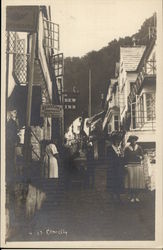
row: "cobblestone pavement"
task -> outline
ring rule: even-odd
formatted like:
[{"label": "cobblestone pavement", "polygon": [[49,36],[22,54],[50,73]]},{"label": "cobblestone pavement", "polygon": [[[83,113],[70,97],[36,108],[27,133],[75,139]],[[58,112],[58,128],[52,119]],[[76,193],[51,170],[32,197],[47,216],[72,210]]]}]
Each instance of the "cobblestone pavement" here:
[{"label": "cobblestone pavement", "polygon": [[30,221],[22,223],[22,227],[18,234],[9,240],[18,241],[24,240],[31,241],[91,241],[130,240],[154,240],[155,224],[155,198],[154,191],[143,191],[141,194],[142,203],[136,203],[132,204],[128,201],[126,192],[121,195],[122,200],[122,204],[112,202],[106,189],[106,169],[103,165],[96,168],[95,183],[95,188],[89,189],[81,184],[80,180],[72,182],[71,188],[65,189],[61,183],[58,185],[52,181],[46,182],[46,190],[47,196],[43,206]]}]

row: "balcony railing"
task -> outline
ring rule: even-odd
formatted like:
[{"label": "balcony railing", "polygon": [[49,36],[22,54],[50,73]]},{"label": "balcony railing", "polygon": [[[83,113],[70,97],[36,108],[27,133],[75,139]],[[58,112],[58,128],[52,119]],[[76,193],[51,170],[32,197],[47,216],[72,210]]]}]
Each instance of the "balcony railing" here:
[{"label": "balcony railing", "polygon": [[133,101],[139,90],[143,83],[145,78],[148,77],[155,77],[156,75],[156,60],[148,60],[148,62],[147,60],[142,68],[142,71],[140,72],[139,73],[136,80],[135,84],[132,85],[130,93],[128,97],[128,102],[130,105]]},{"label": "balcony railing", "polygon": [[130,128],[133,130],[155,130],[156,126],[156,118],[155,111],[151,110],[150,112],[144,111],[132,111],[131,114],[131,124]]},{"label": "balcony railing", "polygon": [[144,67],[145,75],[149,76],[154,75],[156,75],[156,60],[155,59],[153,60],[148,60],[145,65]]}]

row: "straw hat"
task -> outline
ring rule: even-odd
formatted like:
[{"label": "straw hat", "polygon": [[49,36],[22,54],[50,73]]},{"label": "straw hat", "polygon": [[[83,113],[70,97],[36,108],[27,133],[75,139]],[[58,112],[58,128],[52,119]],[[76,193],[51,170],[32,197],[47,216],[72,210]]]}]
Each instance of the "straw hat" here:
[{"label": "straw hat", "polygon": [[127,141],[127,142],[131,142],[132,140],[136,141],[140,138],[139,137],[134,135],[130,135]]}]

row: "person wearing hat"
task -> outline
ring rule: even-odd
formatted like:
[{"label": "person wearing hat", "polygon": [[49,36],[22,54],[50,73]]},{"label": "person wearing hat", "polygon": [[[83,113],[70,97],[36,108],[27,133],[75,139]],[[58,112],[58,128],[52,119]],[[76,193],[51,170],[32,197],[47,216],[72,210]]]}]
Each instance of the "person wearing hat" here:
[{"label": "person wearing hat", "polygon": [[130,135],[127,141],[130,144],[125,148],[124,153],[124,157],[127,174],[125,180],[125,188],[129,189],[130,193],[130,197],[129,197],[131,202],[140,202],[139,196],[140,190],[145,188],[145,182],[143,168],[142,162],[144,158],[143,151],[141,147],[137,144],[138,137],[134,135]]},{"label": "person wearing hat", "polygon": [[120,195],[121,192],[123,187],[123,160],[119,146],[121,139],[122,138],[118,135],[120,134],[112,133],[111,138],[110,136],[109,140],[111,144],[107,149],[108,168],[107,171],[107,189],[111,195],[112,200],[115,201],[121,202]]}]

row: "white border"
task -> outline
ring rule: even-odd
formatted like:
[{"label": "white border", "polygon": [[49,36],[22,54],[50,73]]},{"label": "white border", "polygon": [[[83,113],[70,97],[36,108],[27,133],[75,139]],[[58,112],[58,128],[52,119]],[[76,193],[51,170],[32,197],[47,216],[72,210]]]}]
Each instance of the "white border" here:
[{"label": "white border", "polygon": [[[2,36],[2,45],[1,58],[2,62],[1,69],[2,74],[1,83],[1,99],[2,103],[1,108],[1,126],[2,130],[1,137],[1,247],[10,248],[23,248],[21,247],[30,248],[84,248],[145,248],[163,248],[162,229],[162,213],[163,204],[162,201],[162,177],[163,173],[162,168],[163,164],[163,154],[162,156],[163,148],[163,124],[162,120],[163,100],[163,79],[162,75],[163,69],[163,36],[162,27],[163,29],[162,7],[163,3],[162,0],[156,0],[156,4],[159,6],[157,14],[158,26],[157,37],[157,87],[156,91],[157,123],[156,143],[157,157],[157,164],[158,170],[156,176],[156,237],[155,241],[96,241],[90,242],[92,241],[54,242],[9,242],[5,243],[5,170],[4,166],[5,158],[5,106],[5,73],[3,67],[5,63],[6,58],[4,53],[5,49],[5,41],[4,37],[5,29],[5,5],[27,5],[27,1],[13,0],[9,0],[7,1],[3,0],[2,5]],[[44,1],[40,0],[34,1],[28,0],[28,5],[55,5],[55,1],[50,1],[48,0]]]}]

